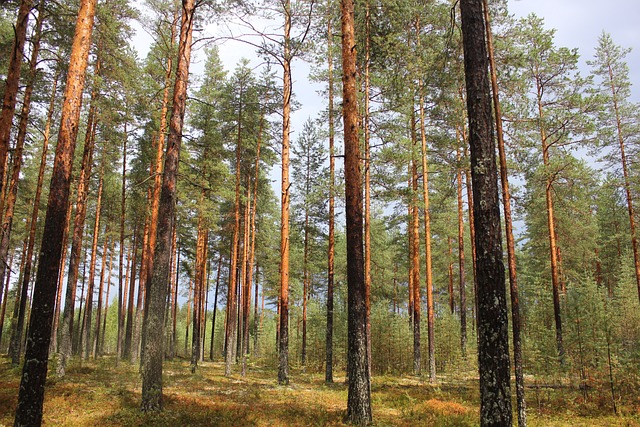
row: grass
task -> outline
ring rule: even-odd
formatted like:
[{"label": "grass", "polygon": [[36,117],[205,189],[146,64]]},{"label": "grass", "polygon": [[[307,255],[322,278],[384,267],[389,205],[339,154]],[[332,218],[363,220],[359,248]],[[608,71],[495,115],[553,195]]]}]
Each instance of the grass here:
[{"label": "grass", "polygon": [[[44,425],[61,426],[326,426],[343,426],[346,409],[347,387],[339,376],[334,384],[324,385],[324,375],[291,370],[291,383],[287,386],[278,386],[276,370],[251,366],[246,377],[235,374],[228,378],[224,376],[223,363],[203,362],[194,375],[190,373],[188,362],[180,360],[164,363],[164,411],[159,414],[144,414],[139,411],[141,384],[137,369],[125,362],[116,367],[114,359],[107,358],[96,362],[75,362],[70,365],[64,379],[49,378],[45,400]],[[431,385],[421,378],[411,377],[376,376],[372,385],[372,402],[375,426],[475,426],[479,424],[479,399],[476,380],[442,378],[438,385]],[[592,391],[591,398],[585,399],[579,391],[569,388],[528,390],[529,426],[640,426],[640,398],[618,403],[619,415],[613,415],[604,394]],[[20,374],[19,369],[12,367],[5,357],[0,362],[0,426],[12,426]]]}]

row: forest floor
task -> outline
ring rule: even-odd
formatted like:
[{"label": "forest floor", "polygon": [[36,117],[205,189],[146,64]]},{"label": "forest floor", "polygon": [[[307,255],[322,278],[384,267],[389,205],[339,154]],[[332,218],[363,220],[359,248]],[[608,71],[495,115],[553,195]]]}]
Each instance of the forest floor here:
[{"label": "forest floor", "polygon": [[[274,369],[250,366],[246,378],[237,373],[228,378],[224,377],[224,363],[202,362],[195,374],[190,373],[188,361],[180,360],[164,363],[164,411],[159,414],[144,414],[139,411],[141,380],[134,365],[123,363],[116,367],[114,359],[107,358],[94,362],[75,362],[70,365],[65,379],[48,378],[44,411],[44,424],[54,426],[328,426],[341,426],[346,411],[347,389],[343,377],[338,377],[333,385],[325,385],[324,375],[291,369],[289,386],[278,386],[277,373]],[[375,426],[477,426],[479,422],[479,399],[476,380],[467,380],[440,378],[437,385],[430,385],[426,379],[414,377],[375,376],[372,385],[372,401]],[[618,416],[614,415],[605,397],[595,391],[585,400],[580,390],[569,388],[537,388],[528,390],[528,426],[640,426],[640,399],[618,404]],[[19,368],[12,368],[7,358],[3,356],[0,360],[0,426],[12,426],[20,375]]]}]

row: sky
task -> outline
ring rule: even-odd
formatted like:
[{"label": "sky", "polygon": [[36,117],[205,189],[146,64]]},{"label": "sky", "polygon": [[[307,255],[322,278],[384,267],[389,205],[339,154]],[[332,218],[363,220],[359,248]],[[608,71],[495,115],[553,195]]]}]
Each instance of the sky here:
[{"label": "sky", "polygon": [[[640,102],[640,26],[638,22],[640,15],[640,0],[508,0],[509,11],[517,18],[533,13],[544,19],[545,27],[556,30],[556,45],[560,47],[578,48],[581,57],[580,64],[583,74],[588,74],[589,70],[586,61],[592,59],[598,38],[603,31],[610,33],[615,44],[633,49],[626,59],[630,69],[630,78],[632,82],[632,97],[636,102]],[[308,117],[314,117],[324,108],[326,101],[317,93],[323,89],[323,85],[308,82],[309,66],[300,60],[294,60],[292,67],[294,75],[293,91],[302,108],[292,114],[293,139],[297,130]],[[262,61],[253,54],[253,48],[239,41],[228,40],[223,43],[218,43],[221,58],[227,70],[231,73],[240,59],[245,57],[251,60],[253,65],[257,65]],[[145,56],[150,42],[149,37],[140,26],[136,24],[137,34],[133,41],[141,57]],[[201,74],[204,66],[204,49],[197,49],[191,67],[191,73],[196,75]],[[213,24],[209,24],[206,33],[212,33],[218,36],[226,32]]]},{"label": "sky", "polygon": [[556,29],[556,45],[561,47],[578,48],[581,58],[581,66],[584,75],[589,72],[585,62],[592,59],[598,42],[598,38],[604,30],[611,35],[614,43],[625,48],[633,48],[626,58],[630,71],[630,79],[632,83],[632,97],[636,102],[640,102],[640,26],[637,21],[640,17],[640,0],[508,0],[509,12],[518,17],[524,17],[533,12],[544,19],[546,28]]}]

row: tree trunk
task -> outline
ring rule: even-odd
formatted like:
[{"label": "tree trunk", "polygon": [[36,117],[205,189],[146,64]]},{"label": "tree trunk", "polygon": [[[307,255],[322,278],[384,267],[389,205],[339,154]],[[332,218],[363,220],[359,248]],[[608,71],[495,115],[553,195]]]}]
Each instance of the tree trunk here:
[{"label": "tree trunk", "polygon": [[109,258],[109,262],[107,272],[107,287],[105,299],[105,304],[103,320],[101,329],[101,333],[96,337],[96,351],[95,349],[96,356],[100,355],[101,357],[104,353],[104,344],[106,332],[106,325],[108,313],[109,305],[109,300],[111,284],[110,281],[112,266],[115,240],[112,240]]},{"label": "tree trunk", "polygon": [[248,345],[250,297],[250,284],[248,280],[249,262],[250,223],[251,199],[251,179],[247,175],[247,189],[243,223],[244,232],[243,239],[242,264],[241,270],[242,284],[242,306],[240,307],[241,317],[241,323],[242,327],[240,336],[242,340],[241,342],[242,372],[242,376],[246,376],[246,355],[248,352]]},{"label": "tree trunk", "polygon": [[329,180],[328,245],[327,286],[327,310],[325,354],[325,383],[333,383],[333,327],[334,295],[335,223],[335,173],[334,140],[335,133],[334,124],[334,94],[333,71],[333,57],[332,53],[333,39],[331,20],[331,8],[328,8],[327,25],[327,49],[328,53],[327,57],[328,67],[328,99],[329,143],[329,157],[330,173]]},{"label": "tree trunk", "polygon": [[[364,71],[364,118],[363,122],[364,132],[364,166],[365,170],[364,179],[364,258],[365,279],[367,316],[366,334],[367,332],[367,352],[369,375],[371,375],[372,364],[371,343],[371,324],[370,320],[371,304],[371,288],[372,284],[371,275],[371,239],[370,235],[371,197],[371,175],[370,171],[371,165],[370,140],[370,57],[371,20],[369,0],[365,0],[365,48]],[[420,360],[419,351],[419,329],[418,332],[418,373]]]},{"label": "tree trunk", "polygon": [[492,121],[492,115],[484,21],[482,13],[482,0],[460,0],[461,10],[465,73],[470,136],[471,169],[473,184],[474,216],[476,235],[477,260],[478,306],[478,356],[480,376],[480,421],[482,426],[510,426],[512,416],[510,394],[510,382],[507,317],[504,268],[502,256],[496,158]]},{"label": "tree trunk", "polygon": [[167,63],[165,73],[165,81],[162,104],[160,112],[160,125],[156,142],[156,156],[155,161],[150,169],[150,175],[153,179],[154,184],[151,199],[151,203],[149,227],[149,232],[147,244],[147,256],[143,258],[146,264],[144,269],[145,275],[143,279],[145,284],[150,281],[153,269],[154,257],[154,250],[156,245],[160,195],[162,184],[162,171],[163,165],[162,161],[167,123],[166,119],[167,115],[169,100],[169,93],[173,68],[173,60],[172,53],[175,41],[175,33],[178,16],[177,8],[174,12],[174,19],[171,25],[171,34],[169,42],[169,52],[167,56]]},{"label": "tree trunk", "polygon": [[[251,245],[249,253],[249,259],[247,280],[250,287],[254,280],[253,275],[255,259],[256,235],[256,222],[258,194],[258,188],[260,173],[260,161],[262,137],[264,126],[264,114],[261,115],[256,151],[255,170],[253,190],[253,208],[251,212],[250,226],[251,230]],[[258,282],[256,277],[255,293],[254,328],[254,353],[257,346],[258,332],[256,326],[257,326]],[[247,335],[247,352],[249,344]]]},{"label": "tree trunk", "polygon": [[[0,115],[0,195],[4,194],[4,190],[3,186],[11,133],[12,125],[19,88],[20,76],[23,59],[28,23],[29,15],[33,6],[33,0],[21,0],[18,12],[17,20],[14,29],[15,36],[5,83],[4,94],[2,108]],[[3,202],[0,202],[0,212],[3,212]]]},{"label": "tree trunk", "polygon": [[[135,308],[135,313],[133,321],[133,326],[130,351],[130,361],[135,362],[139,360],[141,348],[141,334],[142,324],[145,307],[148,303],[146,300],[146,285],[148,260],[150,249],[148,245],[150,224],[150,215],[145,215],[145,225],[143,231],[143,235],[140,262],[140,270]],[[151,195],[151,190],[147,194],[149,202]]]},{"label": "tree trunk", "polygon": [[[200,211],[198,221],[196,251],[194,288],[193,332],[192,335],[191,372],[194,374],[201,354],[201,330],[200,326],[201,320],[203,314],[201,308],[202,303],[203,289],[205,285],[207,254],[208,230],[205,225],[204,212]],[[205,197],[205,190],[203,189],[200,196],[200,206],[203,202]]]},{"label": "tree trunk", "polygon": [[[60,318],[62,293],[63,286],[58,286],[56,297],[56,303],[55,307],[50,348],[49,352],[53,353],[57,352],[58,346],[58,330]],[[69,198],[69,203],[64,233],[63,234],[63,246],[58,279],[59,284],[63,283],[65,267],[68,249],[68,238],[70,226],[71,214],[71,198]]]},{"label": "tree trunk", "polygon": [[521,326],[517,277],[515,249],[511,208],[511,196],[509,187],[507,163],[503,130],[501,106],[499,98],[499,92],[491,27],[488,0],[483,0],[484,13],[491,78],[492,92],[500,168],[501,185],[507,247],[507,254],[512,318],[513,356],[515,368],[516,394],[519,427],[526,427],[526,408],[522,354],[522,345],[520,332]]},{"label": "tree trunk", "polygon": [[[4,326],[4,320],[5,318],[8,295],[7,295],[12,272],[11,268],[13,263],[13,261],[15,254],[15,250],[13,250],[9,259],[8,268],[8,274],[6,275],[6,279],[4,283],[4,298],[2,301],[0,316],[0,348],[2,348],[2,333]],[[24,262],[24,256],[23,259]]]},{"label": "tree trunk", "polygon": [[[65,300],[60,337],[60,347],[58,356],[57,375],[62,378],[65,374],[67,359],[72,356],[74,329],[73,323],[79,266],[82,250],[84,227],[86,215],[86,208],[89,180],[91,174],[93,154],[95,142],[96,105],[95,100],[97,96],[97,87],[93,87],[92,91],[83,152],[81,171],[78,179],[77,198],[74,216],[74,224],[65,298]],[[98,56],[95,66],[95,74],[99,76],[101,68],[101,62]]]},{"label": "tree trunk", "polygon": [[172,291],[172,322],[171,341],[170,354],[172,359],[176,353],[177,331],[177,320],[178,300],[180,261],[180,248],[178,243],[177,245],[177,228],[174,222],[174,235],[173,240],[176,248],[175,255],[175,267]]},{"label": "tree trunk", "polygon": [[131,350],[133,338],[134,307],[135,285],[137,261],[138,257],[137,255],[139,247],[138,225],[136,224],[133,231],[132,255],[129,287],[128,291],[127,316],[124,335],[124,342],[122,352],[122,359],[127,360],[131,360]]},{"label": "tree trunk", "polygon": [[448,265],[448,282],[449,304],[451,314],[455,313],[454,287],[453,282],[454,282],[453,273],[453,258],[452,237],[448,235],[447,241],[448,239],[448,254],[449,258]]},{"label": "tree trunk", "polygon": [[343,115],[344,125],[345,179],[347,255],[348,321],[348,349],[347,372],[349,380],[347,410],[347,420],[356,425],[369,425],[372,421],[370,386],[370,377],[367,353],[367,338],[366,327],[367,323],[366,290],[364,272],[362,203],[359,136],[358,138],[358,118],[356,76],[356,47],[354,23],[354,0],[341,0],[342,56],[343,82]]},{"label": "tree trunk", "polygon": [[[13,154],[13,164],[9,188],[4,201],[4,213],[2,225],[0,244],[0,283],[2,283],[4,278],[7,264],[6,260],[9,250],[10,239],[20,176],[21,167],[23,162],[23,151],[27,133],[27,129],[30,111],[32,93],[37,73],[38,57],[43,21],[43,3],[40,3],[33,44],[29,66],[29,72],[28,81],[25,89],[16,142]],[[2,291],[0,286],[0,300],[2,296]]]},{"label": "tree trunk", "polygon": [[122,355],[123,338],[125,322],[125,312],[126,284],[126,279],[123,275],[124,271],[125,235],[126,201],[126,179],[127,157],[127,142],[128,138],[127,127],[127,122],[124,125],[124,134],[122,155],[123,155],[122,171],[121,192],[120,232],[119,241],[119,255],[118,292],[118,322],[117,331],[116,354],[116,363],[118,363]]},{"label": "tree trunk", "polygon": [[[545,184],[545,195],[547,214],[547,220],[549,239],[549,246],[554,312],[554,316],[556,332],[556,344],[560,365],[564,364],[564,352],[561,313],[560,298],[560,283],[559,270],[558,251],[554,211],[553,190],[553,178],[547,173]],[[542,146],[543,161],[545,168],[549,167],[549,150],[550,146],[547,143],[547,138],[546,131],[543,124],[544,114],[542,103],[542,87],[538,79],[536,80],[537,96],[537,104],[539,116],[540,130],[539,128]]]},{"label": "tree trunk", "polygon": [[290,0],[284,0],[284,13],[285,17],[284,30],[283,87],[283,120],[281,180],[281,209],[280,276],[279,351],[279,361],[278,380],[279,384],[288,384],[288,352],[289,286],[289,213],[290,198],[289,163],[290,117],[292,88],[291,71],[291,41],[290,37],[291,25],[291,7]]},{"label": "tree trunk", "polygon": [[[43,135],[43,144],[40,164],[36,187],[36,191],[33,201],[33,207],[29,227],[28,242],[23,256],[21,272],[19,283],[30,282],[34,247],[35,247],[36,229],[37,221],[46,165],[47,156],[51,124],[55,108],[55,103],[59,73],[56,73],[53,83],[48,112]],[[3,308],[6,304],[6,290],[5,292],[5,300],[3,300]],[[0,338],[2,328],[0,326]]]},{"label": "tree trunk", "polygon": [[54,303],[57,291],[57,281],[60,265],[63,232],[67,214],[72,166],[84,83],[84,79],[91,39],[96,0],[85,0],[80,2],[68,73],[55,158],[42,240],[43,244],[40,254],[34,291],[25,359],[21,381],[14,425],[40,425],[42,420],[42,410]]},{"label": "tree trunk", "polygon": [[225,376],[230,376],[232,372],[232,368],[236,355],[236,345],[237,319],[234,313],[237,311],[237,301],[236,299],[237,287],[238,252],[240,235],[240,197],[241,175],[242,126],[242,103],[240,103],[238,114],[238,125],[236,143],[235,197],[234,206],[234,224],[230,262],[228,291],[227,296],[225,340]]},{"label": "tree trunk", "polygon": [[162,411],[162,364],[164,356],[164,318],[169,276],[171,245],[176,194],[176,184],[187,91],[188,76],[195,6],[193,0],[182,0],[182,15],[177,70],[172,107],[169,138],[168,137],[158,219],[157,240],[155,247],[153,271],[148,288],[147,306],[145,312],[145,320],[143,326],[143,347],[141,364],[142,382],[142,397],[141,410],[146,411]]},{"label": "tree trunk", "polygon": [[91,329],[93,305],[94,283],[97,258],[98,239],[99,235],[102,203],[104,178],[104,159],[101,167],[100,174],[95,217],[92,244],[90,265],[89,274],[89,279],[87,287],[87,294],[85,302],[85,309],[83,319],[79,349],[83,359],[88,359],[91,348]]},{"label": "tree trunk", "polygon": [[28,293],[29,282],[22,282],[22,285],[17,289],[16,298],[14,304],[13,315],[11,321],[11,333],[8,354],[11,359],[11,363],[14,367],[19,365],[23,347],[23,333],[27,307]]},{"label": "tree trunk", "polygon": [[425,235],[425,257],[427,302],[428,330],[429,366],[429,378],[430,382],[436,382],[435,345],[435,319],[433,289],[432,262],[431,231],[430,202],[429,204],[429,182],[428,177],[429,173],[427,159],[426,131],[424,101],[423,86],[422,80],[420,78],[419,83],[420,99],[420,118],[422,162],[423,184],[424,219]]},{"label": "tree trunk", "polygon": [[185,358],[188,354],[188,346],[189,340],[190,322],[192,321],[191,314],[191,308],[193,301],[192,302],[193,290],[193,280],[190,279],[188,287],[188,297],[186,302],[187,306],[187,309],[185,323],[185,337],[184,348]]},{"label": "tree trunk", "polygon": [[97,359],[100,340],[100,331],[102,320],[102,308],[103,302],[104,282],[107,265],[107,256],[109,241],[109,227],[108,223],[105,229],[105,234],[101,264],[100,280],[98,290],[98,298],[96,316],[96,324],[94,336],[92,341],[90,341],[91,349],[91,356],[95,359]]},{"label": "tree trunk", "polygon": [[212,317],[211,326],[211,333],[210,344],[209,359],[213,361],[214,355],[214,343],[215,331],[217,308],[218,296],[220,281],[222,262],[222,255],[221,252],[218,256],[218,263],[216,277],[216,282],[214,294],[214,301]]},{"label": "tree trunk", "polygon": [[467,356],[467,324],[466,317],[467,313],[466,298],[465,256],[464,239],[464,223],[463,206],[462,189],[463,185],[461,165],[462,158],[459,146],[456,151],[458,164],[458,168],[456,176],[457,180],[457,201],[458,223],[458,240],[459,262],[459,285],[460,303],[461,349],[461,353],[464,360]]},{"label": "tree trunk", "polygon": [[416,126],[415,117],[415,111],[412,106],[411,123],[411,183],[410,210],[411,214],[410,223],[411,231],[410,235],[411,255],[411,269],[413,280],[413,299],[414,303],[413,318],[413,370],[415,375],[421,376],[421,306],[420,281],[420,244],[418,194],[418,171],[415,148],[417,144]]}]

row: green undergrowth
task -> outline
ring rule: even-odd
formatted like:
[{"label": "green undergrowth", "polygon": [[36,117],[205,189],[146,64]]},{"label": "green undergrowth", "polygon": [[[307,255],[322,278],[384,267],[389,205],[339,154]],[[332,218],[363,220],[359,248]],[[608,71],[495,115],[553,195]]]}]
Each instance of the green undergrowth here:
[{"label": "green undergrowth", "polygon": [[[49,378],[46,392],[44,416],[45,425],[64,426],[342,426],[346,410],[347,390],[343,377],[336,377],[335,384],[324,384],[324,375],[292,369],[288,386],[277,385],[276,370],[250,365],[245,378],[238,372],[225,378],[223,363],[202,362],[195,374],[191,374],[188,361],[179,360],[164,363],[164,411],[158,414],[144,414],[139,411],[141,384],[137,368],[127,363],[115,364],[115,360],[108,358],[97,362],[74,361],[69,367],[65,379]],[[388,376],[376,376],[372,385],[372,402],[375,426],[475,426],[479,424],[479,397],[476,379],[439,378],[438,384],[429,384],[425,378]],[[586,398],[580,391],[568,388],[527,389],[529,426],[640,426],[640,400],[618,403],[618,415],[613,414],[602,394],[593,392]],[[0,426],[12,426],[17,396],[20,370],[12,367],[5,357],[0,362]]]}]

